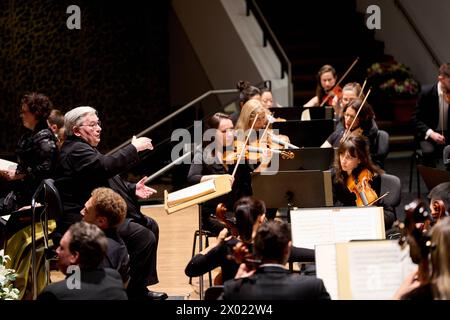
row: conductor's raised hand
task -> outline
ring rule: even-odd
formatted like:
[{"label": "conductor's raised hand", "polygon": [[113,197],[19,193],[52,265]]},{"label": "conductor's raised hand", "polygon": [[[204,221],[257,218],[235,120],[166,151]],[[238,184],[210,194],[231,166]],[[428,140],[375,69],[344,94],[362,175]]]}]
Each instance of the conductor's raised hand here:
[{"label": "conductor's raised hand", "polygon": [[146,150],[153,150],[153,146],[151,142],[152,140],[146,137],[142,137],[136,138],[136,136],[133,136],[131,143],[136,148],[138,152]]},{"label": "conductor's raised hand", "polygon": [[145,181],[146,181],[148,177],[144,176],[136,185],[136,191],[135,193],[137,198],[142,199],[147,199],[152,195],[158,191],[145,185]]}]

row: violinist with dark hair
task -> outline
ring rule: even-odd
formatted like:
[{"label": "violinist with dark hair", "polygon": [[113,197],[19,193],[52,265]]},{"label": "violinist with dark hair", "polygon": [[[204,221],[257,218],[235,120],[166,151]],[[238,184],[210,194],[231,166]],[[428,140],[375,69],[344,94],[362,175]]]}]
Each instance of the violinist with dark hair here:
[{"label": "violinist with dark hair", "polygon": [[[233,123],[228,115],[220,113],[216,113],[210,117],[205,122],[205,133],[209,131],[213,138],[213,142],[207,141],[203,141],[203,148],[195,150],[194,157],[187,178],[188,183],[195,184],[216,178],[219,175],[229,174],[230,167],[223,161],[223,154],[226,146],[233,144],[234,135],[233,130]],[[204,230],[211,232],[216,237],[224,227],[224,224],[215,217],[215,210],[217,205],[222,202],[230,206],[234,203],[232,195],[226,194],[220,197],[209,200],[202,205],[202,222]]]},{"label": "violinist with dark hair", "polygon": [[237,125],[236,124],[240,115],[240,113],[243,107],[246,102],[252,99],[259,100],[261,100],[261,93],[260,89],[252,85],[251,84],[250,82],[241,80],[237,82],[236,87],[239,91],[239,109],[230,116],[231,119],[233,123],[233,125]]},{"label": "violinist with dark hair", "polygon": [[328,106],[332,106],[333,99],[336,95],[341,96],[342,89],[338,86],[336,86],[337,80],[337,74],[335,68],[330,65],[323,65],[319,70],[317,74],[317,80],[316,95],[307,102],[304,106],[309,107],[318,106],[324,104]]},{"label": "violinist with dark hair", "polygon": [[[252,197],[243,197],[236,202],[233,210],[235,222],[228,220],[227,223],[229,229],[225,228],[220,232],[217,242],[193,257],[185,268],[185,274],[190,277],[195,277],[206,273],[218,267],[221,267],[221,280],[224,281],[234,278],[239,268],[240,256],[238,251],[235,256],[235,247],[240,243],[244,244],[251,252],[252,240],[255,235],[258,228],[266,219],[265,215],[266,209],[264,202]],[[314,250],[292,247],[289,259],[292,262],[315,262]],[[221,284],[220,280],[215,284]]]},{"label": "violinist with dark hair", "polygon": [[290,226],[286,222],[270,221],[263,224],[258,228],[254,237],[253,252],[256,260],[260,261],[260,265],[255,269],[249,270],[248,265],[242,263],[235,278],[225,282],[224,287],[223,300],[329,300],[330,297],[324,285],[322,280],[315,277],[291,273],[290,271],[285,268],[292,246]]},{"label": "violinist with dark hair", "polygon": [[[345,135],[352,133],[355,134],[361,134],[367,138],[369,142],[369,148],[372,159],[378,166],[383,167],[383,161],[377,157],[378,150],[377,149],[377,145],[378,127],[375,121],[375,115],[373,109],[367,102],[361,107],[362,99],[356,98],[348,103],[343,109],[343,116],[337,125],[335,130],[322,145],[321,148],[333,147],[335,148],[339,146]],[[357,113],[360,108],[359,114]]]},{"label": "violinist with dark hair", "polygon": [[394,209],[385,202],[384,199],[377,200],[380,195],[381,185],[381,175],[385,172],[373,164],[369,152],[369,145],[367,139],[361,135],[350,135],[349,138],[340,144],[337,150],[334,162],[333,197],[335,206],[363,206],[370,205],[375,203],[379,206],[383,206],[385,227],[386,230],[390,229],[395,219]]}]

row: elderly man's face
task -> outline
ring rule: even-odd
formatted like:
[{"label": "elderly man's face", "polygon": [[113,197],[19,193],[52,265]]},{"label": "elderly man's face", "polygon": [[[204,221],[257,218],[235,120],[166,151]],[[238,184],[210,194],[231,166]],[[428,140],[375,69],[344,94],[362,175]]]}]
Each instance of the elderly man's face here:
[{"label": "elderly man's face", "polygon": [[81,125],[76,127],[76,130],[74,130],[74,134],[80,137],[87,142],[93,147],[95,147],[99,144],[100,140],[101,130],[101,124],[98,118],[95,114],[89,114],[85,116]]}]

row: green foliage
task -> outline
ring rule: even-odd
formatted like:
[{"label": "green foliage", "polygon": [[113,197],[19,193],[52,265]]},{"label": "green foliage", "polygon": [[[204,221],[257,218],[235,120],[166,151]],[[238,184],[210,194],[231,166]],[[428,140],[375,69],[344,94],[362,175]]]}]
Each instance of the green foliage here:
[{"label": "green foliage", "polygon": [[19,290],[13,286],[13,282],[15,281],[16,277],[15,270],[13,269],[6,268],[7,262],[10,258],[6,255],[7,256],[3,255],[3,252],[0,252],[0,300],[17,300],[19,296]]}]

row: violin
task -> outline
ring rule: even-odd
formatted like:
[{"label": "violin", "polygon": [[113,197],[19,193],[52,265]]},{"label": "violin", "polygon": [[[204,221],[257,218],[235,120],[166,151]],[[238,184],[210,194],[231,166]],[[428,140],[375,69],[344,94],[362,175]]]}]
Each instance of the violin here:
[{"label": "violin", "polygon": [[421,284],[426,284],[429,280],[429,267],[428,258],[431,247],[431,238],[429,234],[433,218],[431,214],[427,209],[427,207],[423,201],[418,198],[405,206],[405,221],[399,224],[401,235],[399,239],[399,243],[402,248],[409,244],[410,248],[410,254],[412,261],[418,265],[418,279]]},{"label": "violin", "polygon": [[[254,258],[252,251],[252,243],[240,240],[233,248],[233,253],[227,256],[228,259],[233,260],[238,264],[245,263],[248,269],[256,269],[262,262]],[[225,224],[233,237],[239,238],[239,233],[235,223],[226,217],[227,208],[223,203],[219,203],[216,208],[216,216],[219,220]],[[214,285],[220,284],[221,279],[221,275],[220,273],[214,281]]]},{"label": "violin", "polygon": [[372,189],[369,182],[372,181],[373,175],[368,169],[363,169],[355,179],[353,174],[347,178],[347,186],[348,190],[356,195],[356,206],[367,206],[377,201],[378,197],[377,193]]},{"label": "violin", "polygon": [[[357,57],[346,71],[344,74],[340,79],[335,85],[334,88],[329,91],[322,100],[321,104],[320,105],[321,107],[325,105],[325,103],[328,103],[328,105],[332,105],[331,103],[334,96],[335,95],[339,95],[340,98],[342,95],[342,90],[339,85],[341,84],[341,83],[345,78],[351,70],[356,64],[359,60],[359,57]],[[331,101],[327,102],[329,99],[331,95]],[[335,90],[334,92],[335,88],[337,88],[336,91]],[[340,94],[339,92],[340,89]]]},{"label": "violin", "polygon": [[243,150],[243,158],[247,161],[252,163],[263,162],[264,158],[262,157],[270,158],[272,154],[279,154],[283,157],[287,158],[291,158],[295,155],[290,151],[284,151],[282,146],[277,145],[273,144],[269,145],[261,140],[255,140],[249,145],[244,145],[244,142],[235,141],[233,150],[224,150],[222,161],[225,163],[230,164],[237,163],[239,159],[239,156]]},{"label": "violin", "polygon": [[342,88],[338,85],[337,85],[328,91],[326,95],[322,98],[321,105],[322,106],[326,105],[331,106],[334,98],[336,96],[337,96],[339,100],[342,96]]}]

